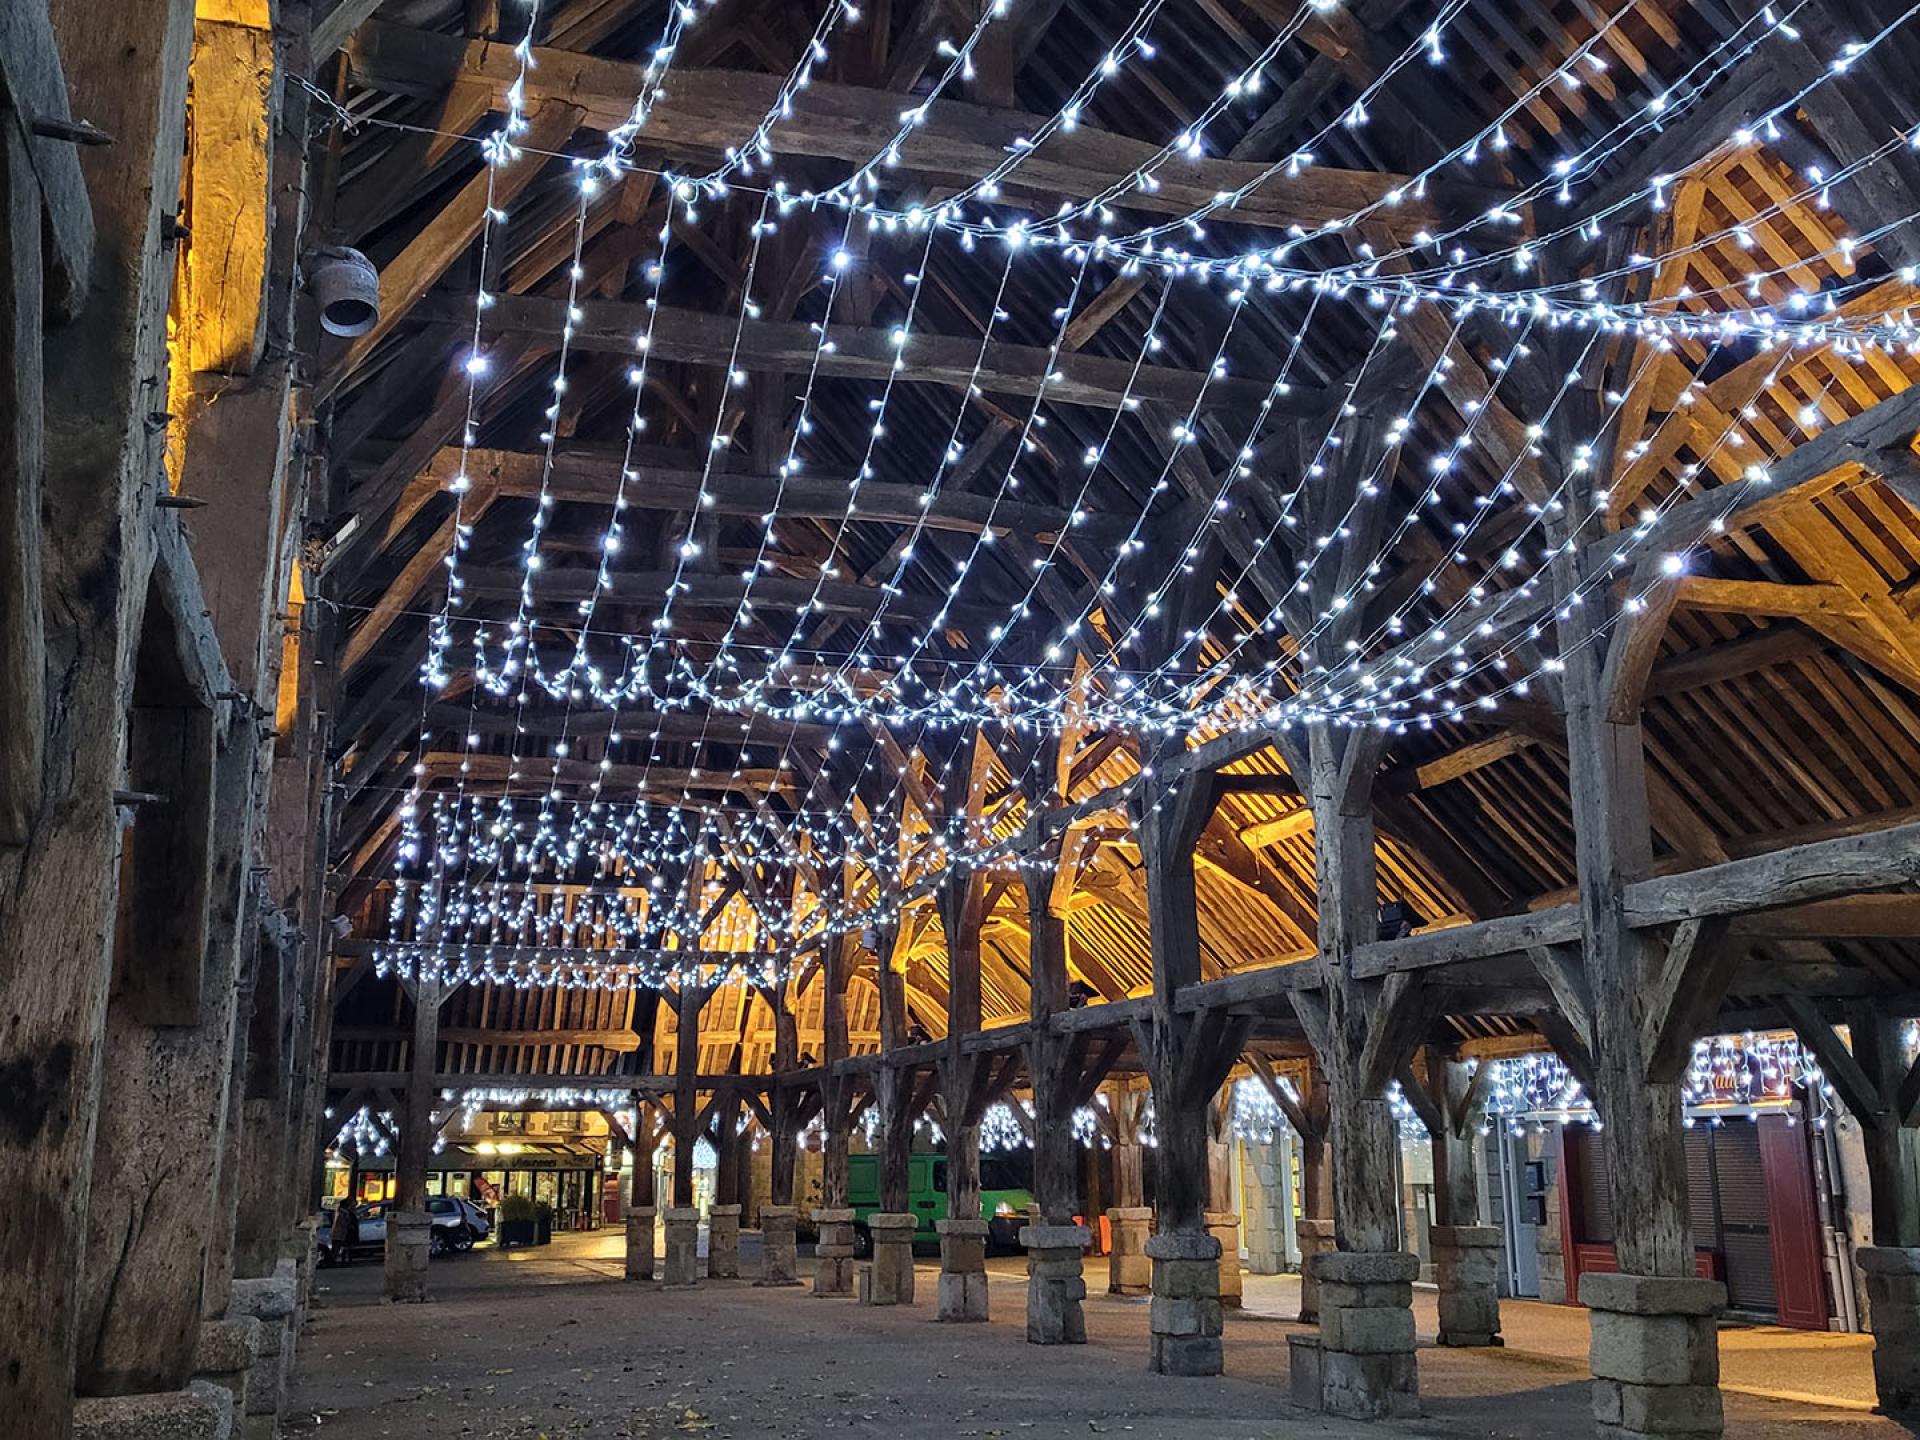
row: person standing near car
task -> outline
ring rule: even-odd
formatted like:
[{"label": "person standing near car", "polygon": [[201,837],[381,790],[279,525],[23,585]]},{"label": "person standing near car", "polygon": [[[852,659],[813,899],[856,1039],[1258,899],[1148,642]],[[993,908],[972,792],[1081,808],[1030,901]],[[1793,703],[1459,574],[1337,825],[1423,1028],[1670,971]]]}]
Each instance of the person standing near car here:
[{"label": "person standing near car", "polygon": [[335,1264],[345,1265],[351,1262],[353,1245],[357,1242],[358,1226],[350,1200],[344,1196],[335,1208],[329,1242]]}]

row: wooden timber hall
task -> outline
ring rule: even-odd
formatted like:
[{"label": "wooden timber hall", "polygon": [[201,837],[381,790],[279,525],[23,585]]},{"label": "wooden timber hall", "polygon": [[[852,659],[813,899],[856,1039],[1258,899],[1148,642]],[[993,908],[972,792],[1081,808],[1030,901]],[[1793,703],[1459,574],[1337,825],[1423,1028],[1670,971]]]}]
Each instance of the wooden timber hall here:
[{"label": "wooden timber hall", "polygon": [[10,0],[6,0],[0,19],[0,1440],[366,1440],[405,1430],[492,1437],[1251,1436],[1894,1437],[1920,1428],[1920,6],[1896,0]]}]

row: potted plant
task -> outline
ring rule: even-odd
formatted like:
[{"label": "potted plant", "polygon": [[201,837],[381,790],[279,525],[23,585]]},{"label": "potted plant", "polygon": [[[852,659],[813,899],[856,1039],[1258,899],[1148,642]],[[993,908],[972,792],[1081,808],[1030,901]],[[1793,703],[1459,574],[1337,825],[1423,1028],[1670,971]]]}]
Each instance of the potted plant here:
[{"label": "potted plant", "polygon": [[536,1207],[530,1196],[510,1195],[502,1201],[499,1210],[498,1244],[503,1247],[514,1245],[531,1245],[536,1243]]},{"label": "potted plant", "polygon": [[540,1201],[534,1207],[534,1244],[545,1245],[551,1243],[553,1212],[550,1202]]}]

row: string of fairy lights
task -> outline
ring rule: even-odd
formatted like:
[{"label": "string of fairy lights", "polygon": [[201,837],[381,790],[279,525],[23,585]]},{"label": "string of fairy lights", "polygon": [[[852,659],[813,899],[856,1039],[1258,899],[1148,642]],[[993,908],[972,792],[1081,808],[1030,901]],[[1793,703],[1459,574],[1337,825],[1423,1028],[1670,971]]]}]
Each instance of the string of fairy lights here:
[{"label": "string of fairy lights", "polygon": [[[1704,1037],[1695,1043],[1682,1083],[1683,1126],[1712,1126],[1777,1114],[1824,1129],[1841,1107],[1812,1053],[1790,1034],[1752,1031]],[[1556,1055],[1538,1053],[1467,1062],[1474,1071],[1485,1065],[1475,1123],[1482,1137],[1499,1131],[1518,1138],[1572,1125],[1598,1130],[1603,1124],[1590,1096]],[[623,1144],[639,1133],[631,1089],[584,1084],[571,1086],[475,1087],[440,1094],[438,1116],[457,1118],[456,1133],[475,1133],[482,1113],[596,1109],[618,1123]],[[1263,1079],[1249,1076],[1229,1082],[1228,1111],[1233,1137],[1249,1145],[1269,1145],[1292,1131],[1286,1109]],[[388,1155],[400,1129],[394,1112],[361,1105],[338,1119],[330,1150],[371,1160]],[[980,1117],[979,1144],[983,1154],[1031,1149],[1036,1118],[1026,1101],[1016,1098],[989,1106]],[[1073,1112],[1070,1123],[1075,1140],[1085,1148],[1111,1149],[1119,1133],[1105,1093]],[[1389,1084],[1387,1095],[1402,1140],[1424,1142],[1429,1133],[1398,1081]],[[1128,1140],[1151,1149],[1157,1142],[1152,1100],[1148,1098]],[[946,1136],[937,1114],[922,1114],[914,1119],[916,1142],[943,1145]],[[869,1148],[881,1141],[880,1111],[864,1108],[856,1125]],[[817,1116],[795,1136],[800,1149],[817,1148],[825,1129]],[[743,1111],[735,1124],[757,1146],[766,1139],[766,1130]],[[1301,1098],[1291,1080],[1283,1075],[1274,1082],[1296,1106]],[[436,1154],[445,1147],[443,1118],[435,1118]],[[1911,1052],[1916,1038],[1910,1025],[1904,1041]]]},{"label": "string of fairy lights", "polygon": [[[1756,230],[1800,204],[1816,204],[1920,139],[1899,134],[1797,181],[1746,218],[1596,270],[1588,261],[1601,228],[1669,206],[1676,175],[1609,179],[1637,140],[1696,111],[1751,55],[1805,43],[1798,4],[1759,7],[1643,101],[1442,228],[1380,223],[1443,194],[1516,146],[1540,97],[1592,84],[1626,7],[1533,77],[1477,132],[1386,190],[1250,250],[1213,241],[1263,194],[1328,163],[1418,65],[1441,66],[1468,0],[1442,3],[1331,122],[1200,203],[1171,214],[1149,198],[1262,98],[1276,59],[1313,15],[1305,6],[1122,180],[1042,215],[1009,204],[1048,144],[1098,120],[1104,89],[1157,54],[1152,32],[1170,0],[1147,0],[1051,114],[938,204],[892,200],[948,86],[974,78],[976,48],[1014,5],[987,5],[888,140],[833,185],[795,186],[781,176],[781,136],[858,7],[835,0],[758,122],[706,173],[662,176],[687,225],[753,206],[729,354],[683,537],[657,600],[634,596],[625,567],[659,316],[673,271],[668,221],[641,268],[646,325],[634,338],[624,453],[587,593],[562,618],[545,598],[569,369],[588,315],[583,254],[589,208],[630,174],[698,6],[676,3],[642,71],[631,114],[598,157],[569,157],[579,194],[515,614],[504,622],[471,614],[461,567],[475,528],[464,507],[485,414],[492,257],[510,217],[494,203],[502,170],[523,162],[540,11],[531,4],[502,125],[480,143],[490,176],[474,311],[444,602],[430,618],[423,705],[467,672],[470,725],[452,790],[434,789],[428,712],[404,803],[385,966],[439,968],[447,978],[605,986],[674,983],[718,949],[760,984],[791,976],[800,948],[855,926],[898,920],[898,880],[956,864],[1015,872],[1017,815],[926,816],[903,863],[903,831],[856,818],[798,736],[824,729],[826,753],[854,750],[860,774],[897,772],[873,812],[904,811],[913,776],[937,794],[964,749],[934,738],[982,724],[1040,736],[1109,730],[1153,738],[1316,723],[1430,729],[1532,686],[1566,658],[1536,655],[1555,556],[1611,536],[1606,488],[1581,502],[1576,481],[1590,455],[1645,451],[1654,436],[1621,433],[1634,387],[1679,365],[1694,396],[1727,353],[1777,355],[1755,399],[1799,356],[1863,364],[1920,349],[1920,332],[1899,308],[1855,310],[1878,277],[1856,273],[1858,258],[1889,226],[1661,300],[1624,298],[1632,285],[1730,242],[1751,252]],[[709,570],[699,534],[729,466],[762,245],[777,225],[827,211],[836,216],[812,350],[759,538],[717,643],[674,623]],[[822,519],[827,554],[784,623],[768,593],[788,485],[838,461],[816,408],[852,321],[844,297],[890,269],[907,277],[839,514]],[[924,293],[984,264],[994,283],[972,368],[929,474],[894,442],[896,398],[912,385]],[[1124,341],[1126,378],[1073,483],[1051,474],[1038,435],[1065,403],[1070,332],[1110,284],[1152,288],[1151,313]],[[1630,382],[1600,407],[1600,434],[1568,436],[1554,413],[1580,382],[1569,371],[1514,453],[1480,492],[1507,376],[1569,327],[1585,348],[1636,346]],[[1609,560],[1554,603],[1579,604],[1624,571],[1658,578],[1684,568],[1780,456],[1732,455],[1751,440],[1734,424],[1696,451],[1684,482],[1746,461],[1717,518],[1669,546],[1660,522],[1699,492],[1679,484],[1620,531]],[[1056,286],[1038,378],[1013,424],[1009,459],[977,463],[968,424],[1000,327],[1036,328],[1007,306]],[[914,484],[920,504],[837,653],[815,645],[832,586],[851,573],[868,484]],[[1919,7],[1849,42],[1790,96],[1732,121],[1710,158],[1775,141],[1813,91],[1840,82]],[[1143,402],[1168,313],[1218,316],[1212,351],[1183,410]],[[1156,649],[1154,621],[1191,587],[1226,515],[1254,522],[1201,620]],[[784,725],[777,763],[779,802],[714,815],[699,797],[742,773],[749,738]],[[1464,509],[1443,552],[1384,618],[1373,614],[1386,556],[1427,523]],[[1051,487],[1065,522],[1019,557],[1029,572],[1009,586],[998,516]],[[764,896],[726,876],[814,871],[861,868],[877,898]],[[507,702],[508,780],[545,775],[537,800],[469,781],[493,701]],[[956,560],[927,544],[929,522],[963,471],[986,517]],[[1307,406],[1309,343],[1359,321],[1361,364]],[[1363,475],[1343,513],[1306,520],[1302,497],[1333,466]],[[588,862],[620,891],[546,908],[540,875],[561,879]],[[1209,392],[1248,380],[1265,395],[1244,430],[1227,430]],[[562,793],[575,734],[608,736],[583,796]],[[1357,398],[1372,370],[1398,375],[1388,422],[1365,430]],[[580,942],[613,947],[605,964],[538,964],[506,952]],[[670,719],[697,721],[679,779],[652,783]],[[1492,548],[1484,578],[1448,581],[1515,505],[1525,518]],[[1124,481],[1120,456],[1162,423],[1157,472]],[[1276,495],[1270,477],[1283,418],[1294,431],[1301,472]],[[1375,553],[1353,557],[1342,543],[1369,505],[1385,509]],[[1544,496],[1525,494],[1521,472],[1551,446],[1561,478]],[[1092,567],[1076,534],[1096,515],[1114,541]],[[565,707],[549,755],[536,745],[540,699]],[[1468,339],[1493,345],[1482,382],[1457,374]],[[1246,315],[1280,331],[1281,349],[1238,343]],[[1417,347],[1403,327],[1432,309],[1446,341]],[[631,744],[643,746],[639,783],[606,779]],[[981,643],[957,655],[946,633],[960,614]],[[931,597],[911,582],[938,562],[954,572]],[[1804,435],[1819,429],[1822,392],[1796,417]],[[1836,281],[1813,293],[1793,278],[1821,267]],[[1157,218],[1129,231],[1120,216],[1143,203]],[[635,940],[666,949],[644,959],[618,958]],[[1628,590],[1621,614],[1643,604],[1650,580]],[[1683,404],[1651,423],[1686,427]],[[1413,454],[1429,472],[1406,492]],[[1554,273],[1568,247],[1579,273]]]}]

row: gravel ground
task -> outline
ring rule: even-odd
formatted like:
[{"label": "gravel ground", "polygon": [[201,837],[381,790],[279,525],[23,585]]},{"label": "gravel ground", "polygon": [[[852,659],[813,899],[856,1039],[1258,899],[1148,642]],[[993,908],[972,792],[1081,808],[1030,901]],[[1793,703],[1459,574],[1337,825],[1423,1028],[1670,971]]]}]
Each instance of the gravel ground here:
[{"label": "gravel ground", "polygon": [[[619,1237],[606,1232],[562,1238],[540,1252],[478,1252],[434,1263],[435,1302],[422,1308],[381,1304],[378,1263],[319,1272],[320,1287],[300,1354],[289,1414],[291,1432],[357,1440],[425,1434],[511,1440],[709,1436],[716,1440],[811,1440],[815,1437],[1059,1437],[1110,1434],[1185,1440],[1236,1440],[1240,1437],[1523,1436],[1592,1434],[1586,1389],[1576,1364],[1511,1352],[1420,1351],[1425,1418],[1382,1425],[1354,1424],[1295,1409],[1286,1402],[1286,1334],[1295,1327],[1269,1316],[1242,1313],[1229,1320],[1227,1378],[1183,1381],[1144,1373],[1146,1302],[1097,1295],[1088,1299],[1088,1347],[1032,1347],[1023,1340],[1024,1279],[1017,1262],[995,1262],[991,1324],[947,1327],[932,1320],[933,1265],[922,1262],[918,1306],[886,1311],[812,1297],[805,1289],[759,1290],[743,1279],[672,1292],[620,1280]],[[1862,1412],[1728,1395],[1728,1431],[1744,1440],[1892,1439],[1906,1431]],[[742,1251],[748,1274],[758,1268],[750,1243]]]}]

